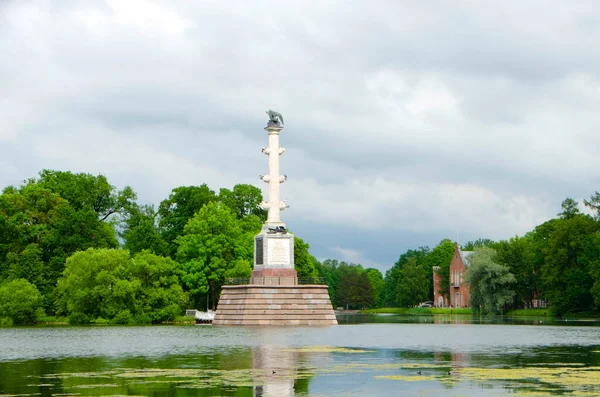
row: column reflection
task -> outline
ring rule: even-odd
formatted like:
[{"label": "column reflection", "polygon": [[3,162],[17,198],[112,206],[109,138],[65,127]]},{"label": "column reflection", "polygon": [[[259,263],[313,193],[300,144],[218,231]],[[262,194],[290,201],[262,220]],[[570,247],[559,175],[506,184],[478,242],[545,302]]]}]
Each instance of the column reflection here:
[{"label": "column reflection", "polygon": [[252,355],[254,369],[258,369],[262,370],[262,384],[254,387],[254,397],[289,397],[294,396],[294,385],[297,375],[297,359],[298,353],[279,347],[264,345],[254,349]]}]

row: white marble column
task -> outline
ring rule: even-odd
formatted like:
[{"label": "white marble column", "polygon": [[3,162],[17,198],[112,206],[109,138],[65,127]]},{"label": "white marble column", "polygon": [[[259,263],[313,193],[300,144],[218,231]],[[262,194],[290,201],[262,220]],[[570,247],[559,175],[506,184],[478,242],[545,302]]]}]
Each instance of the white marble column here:
[{"label": "white marble column", "polygon": [[286,150],[279,146],[279,133],[284,128],[276,124],[271,124],[264,129],[268,132],[268,147],[261,149],[268,157],[268,174],[261,176],[261,179],[269,185],[268,192],[268,200],[261,203],[261,207],[268,210],[268,215],[266,223],[270,226],[284,226],[285,224],[281,221],[280,212],[288,207],[285,202],[280,200],[280,184],[285,182],[287,178],[285,175],[280,175],[280,167],[279,165],[280,157]]},{"label": "white marble column", "polygon": [[280,133],[283,128],[282,124],[271,120],[265,128],[268,134],[268,146],[261,149],[268,157],[268,173],[260,177],[268,186],[268,197],[261,204],[262,208],[268,210],[267,220],[263,225],[260,233],[255,237],[254,266],[251,279],[252,284],[289,285],[297,284],[297,275],[294,264],[294,235],[288,232],[285,223],[281,220],[280,212],[288,207],[285,202],[280,199],[280,185],[286,181],[287,177],[280,174],[280,157],[286,150],[280,147],[279,139]]}]

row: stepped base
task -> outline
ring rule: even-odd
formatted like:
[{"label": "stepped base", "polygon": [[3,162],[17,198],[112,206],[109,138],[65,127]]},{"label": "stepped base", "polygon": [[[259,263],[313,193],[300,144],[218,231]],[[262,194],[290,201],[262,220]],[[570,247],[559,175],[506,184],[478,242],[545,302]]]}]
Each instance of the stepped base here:
[{"label": "stepped base", "polygon": [[233,285],[223,287],[214,320],[212,325],[230,325],[234,326],[255,325],[288,326],[317,326],[338,325],[329,297],[326,285]]}]

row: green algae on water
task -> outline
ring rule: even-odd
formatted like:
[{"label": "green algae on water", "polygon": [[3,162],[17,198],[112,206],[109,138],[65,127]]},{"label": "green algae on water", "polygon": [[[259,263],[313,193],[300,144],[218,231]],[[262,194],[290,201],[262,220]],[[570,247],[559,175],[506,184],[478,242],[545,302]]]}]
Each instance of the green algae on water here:
[{"label": "green algae on water", "polygon": [[309,353],[372,353],[375,351],[369,350],[356,349],[339,347],[327,346],[306,346],[308,347],[303,347],[282,349],[281,351],[286,352]]}]

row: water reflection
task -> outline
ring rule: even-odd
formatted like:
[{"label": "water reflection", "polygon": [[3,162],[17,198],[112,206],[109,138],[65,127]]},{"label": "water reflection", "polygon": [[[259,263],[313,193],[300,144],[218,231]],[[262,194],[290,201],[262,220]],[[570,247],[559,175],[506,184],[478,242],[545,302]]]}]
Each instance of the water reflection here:
[{"label": "water reflection", "polygon": [[297,373],[297,353],[291,351],[283,350],[279,347],[266,345],[252,349],[252,358],[253,368],[261,370],[264,375],[262,384],[254,386],[254,397],[290,397],[294,396],[294,384]]},{"label": "water reflection", "polygon": [[[289,397],[308,394],[310,382],[315,373],[315,366],[310,363],[311,357],[303,348],[295,347],[295,339],[289,328],[259,328],[254,331],[256,344],[251,351],[253,369],[259,376],[254,379],[254,397]],[[319,357],[319,364],[324,365],[328,364],[327,352]]]}]

